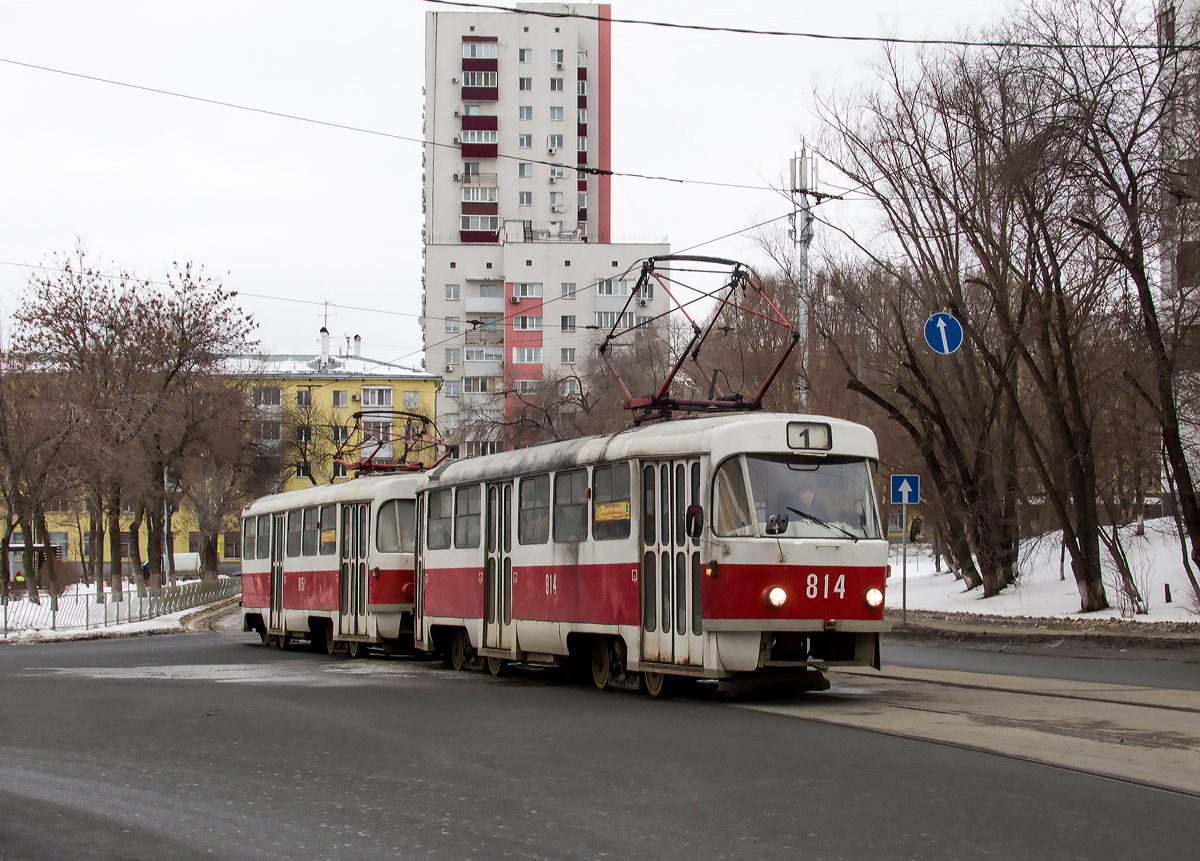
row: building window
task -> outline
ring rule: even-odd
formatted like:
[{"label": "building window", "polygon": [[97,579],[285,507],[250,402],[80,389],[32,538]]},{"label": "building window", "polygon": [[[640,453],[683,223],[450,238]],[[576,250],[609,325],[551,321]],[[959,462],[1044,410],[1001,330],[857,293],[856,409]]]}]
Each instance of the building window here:
[{"label": "building window", "polygon": [[563,121],[564,117],[564,108],[560,106],[554,107],[553,105],[550,109],[550,121]]},{"label": "building window", "polygon": [[532,191],[519,191],[518,194],[520,206],[532,206]]},{"label": "building window", "polygon": [[528,162],[518,162],[518,176],[521,178],[532,178],[533,173],[532,170],[532,163]]},{"label": "building window", "polygon": [[542,296],[542,292],[543,285],[540,283],[514,283],[514,294],[521,298],[538,298]]},{"label": "building window", "polygon": [[477,346],[466,348],[466,357],[467,361],[476,361],[499,362],[503,360],[503,348],[498,346]]},{"label": "building window", "polygon": [[575,362],[575,358],[576,348],[561,348],[561,363],[565,365],[573,365]]},{"label": "building window", "polygon": [[237,559],[241,557],[241,537],[239,532],[225,532],[223,536],[223,558],[228,559]]},{"label": "building window", "polygon": [[443,427],[447,430],[452,430],[458,428],[460,421],[458,412],[445,413],[443,417]]},{"label": "building window", "polygon": [[460,348],[445,348],[445,365],[457,365],[460,361]]},{"label": "building window", "polygon": [[363,438],[363,446],[366,452],[382,457],[390,457],[392,453],[392,424],[390,420],[364,420],[362,424]]},{"label": "building window", "polygon": [[336,408],[344,408],[348,406],[348,390],[334,390],[332,393],[332,406]]},{"label": "building window", "polygon": [[464,377],[463,381],[463,392],[470,394],[485,394],[494,390],[494,386],[491,382],[492,378],[488,377]]},{"label": "building window", "polygon": [[563,315],[561,318],[561,332],[574,332],[576,329],[576,317],[573,315]]},{"label": "building window", "polygon": [[542,327],[542,316],[517,316],[513,318],[513,326],[514,330],[531,331],[540,331]]},{"label": "building window", "polygon": [[457,301],[460,297],[460,284],[445,284],[445,297],[447,301]]},{"label": "building window", "polygon": [[443,394],[449,397],[456,397],[461,395],[461,382],[454,380],[446,380],[443,386]]},{"label": "building window", "polygon": [[498,331],[497,323],[499,318],[492,316],[481,316],[479,320],[478,330],[485,332],[494,332]]},{"label": "building window", "polygon": [[520,77],[518,80],[518,87],[520,91],[532,91],[532,77]]},{"label": "building window", "polygon": [[613,328],[618,325],[622,328],[628,328],[634,326],[634,316],[631,311],[623,314],[613,311],[606,311],[604,312],[596,312],[596,324],[598,328],[608,330]]},{"label": "building window", "polygon": [[634,293],[636,298],[649,300],[653,298],[653,284],[648,278],[643,287],[637,288],[635,283]]},{"label": "building window", "polygon": [[616,279],[601,279],[597,285],[597,295],[605,296],[621,295],[617,293],[618,287],[618,283]]},{"label": "building window", "polygon": [[450,333],[455,333],[459,332],[460,322],[460,318],[456,316],[445,317],[445,332]]},{"label": "building window", "polygon": [[347,467],[342,463],[335,461],[333,467],[332,478],[346,478],[348,475]]},{"label": "building window", "polygon": [[295,475],[298,478],[309,478],[311,475],[307,461],[301,461],[296,464]]},{"label": "building window", "polygon": [[576,282],[561,282],[561,299],[573,300],[576,296]]},{"label": "building window", "polygon": [[559,386],[560,394],[564,397],[570,398],[578,395],[580,391],[580,382],[578,378],[574,377],[569,377],[559,381]]},{"label": "building window", "polygon": [[338,444],[344,443],[349,438],[349,430],[346,426],[338,425],[332,425],[332,433],[333,441]]},{"label": "building window", "polygon": [[518,137],[519,148],[524,149],[528,149],[532,148],[532,134],[520,134]]},{"label": "building window", "polygon": [[482,202],[493,203],[498,201],[498,189],[494,186],[487,186],[469,185],[463,187],[461,196],[462,202]]},{"label": "building window", "polygon": [[480,298],[498,298],[500,294],[499,291],[499,285],[495,283],[484,283],[479,285],[479,294]]},{"label": "building window", "polygon": [[587,124],[587,108],[578,108],[577,111],[577,122],[580,124]]},{"label": "building window", "polygon": [[587,79],[583,80],[579,80],[577,83],[577,96],[587,96]]},{"label": "building window", "polygon": [[281,388],[277,387],[253,387],[252,392],[253,404],[255,407],[266,406],[279,406],[281,403]]},{"label": "building window", "polygon": [[521,105],[519,108],[519,120],[525,121],[533,119],[533,110],[532,106],[526,105]]},{"label": "building window", "polygon": [[477,231],[494,232],[498,230],[499,226],[499,215],[461,215],[460,228],[465,231]]},{"label": "building window", "polygon": [[312,402],[311,392],[311,388],[298,388],[296,391],[296,406],[305,407],[311,406]]},{"label": "building window", "polygon": [[391,387],[370,387],[364,386],[362,389],[362,405],[365,407],[391,407],[393,402],[392,397],[392,391]]},{"label": "building window", "polygon": [[564,53],[563,49],[550,49],[550,58],[551,62],[559,64],[564,63]]},{"label": "building window", "polygon": [[496,88],[498,85],[498,73],[494,71],[464,71],[462,74],[462,87],[479,87]]},{"label": "building window", "polygon": [[561,208],[564,204],[564,192],[551,192],[549,196],[551,208],[556,207]]},{"label": "building window", "polygon": [[533,380],[514,380],[514,391],[519,394],[529,394],[535,392],[539,381]]},{"label": "building window", "polygon": [[541,348],[513,348],[513,360],[515,364],[541,364]]},{"label": "building window", "polygon": [[586,152],[588,149],[587,142],[587,138],[583,136],[579,136],[577,139],[577,151],[582,152]]},{"label": "building window", "polygon": [[415,391],[403,391],[403,407],[407,410],[417,410],[420,405],[420,401],[419,392]]},{"label": "building window", "polygon": [[463,116],[477,116],[481,115],[480,105],[463,105]]},{"label": "building window", "polygon": [[277,421],[273,422],[269,421],[259,423],[259,439],[262,441],[277,441],[281,439],[281,423]]},{"label": "building window", "polygon": [[486,58],[491,59],[497,57],[497,42],[463,42],[463,59]]},{"label": "building window", "polygon": [[531,63],[533,59],[533,50],[528,48],[523,48],[518,50],[518,58],[520,63]]},{"label": "building window", "polygon": [[550,78],[550,92],[563,92],[564,88],[563,85],[564,79],[560,77]]},{"label": "building window", "polygon": [[297,442],[302,445],[312,442],[312,431],[311,427],[305,426],[301,426],[296,429]]},{"label": "building window", "polygon": [[587,54],[586,50],[579,50],[577,53],[577,68],[586,68],[587,62]]},{"label": "building window", "polygon": [[562,149],[564,138],[562,134],[553,134],[548,136],[547,143],[549,149]]},{"label": "building window", "polygon": [[555,178],[563,178],[565,175],[564,167],[560,165],[552,165],[550,168],[550,177]]},{"label": "building window", "polygon": [[494,144],[498,143],[498,132],[495,130],[476,130],[466,129],[461,132],[461,142],[464,144]]},{"label": "building window", "polygon": [[587,192],[577,192],[577,205],[579,209],[587,209]]}]

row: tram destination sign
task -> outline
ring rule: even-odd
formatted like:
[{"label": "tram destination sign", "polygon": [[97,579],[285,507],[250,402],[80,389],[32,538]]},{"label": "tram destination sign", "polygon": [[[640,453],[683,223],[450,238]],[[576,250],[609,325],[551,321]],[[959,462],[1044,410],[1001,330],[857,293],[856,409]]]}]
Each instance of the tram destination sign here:
[{"label": "tram destination sign", "polygon": [[787,443],[791,449],[828,450],[832,449],[831,428],[829,424],[814,422],[789,422],[787,426]]}]

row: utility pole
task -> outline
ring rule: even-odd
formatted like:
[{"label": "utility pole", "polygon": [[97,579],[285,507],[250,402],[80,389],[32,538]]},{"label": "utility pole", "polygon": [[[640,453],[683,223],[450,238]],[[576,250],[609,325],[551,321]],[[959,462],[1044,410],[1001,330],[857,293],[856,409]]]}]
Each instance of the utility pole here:
[{"label": "utility pole", "polygon": [[799,371],[797,388],[799,413],[808,412],[808,395],[806,381],[808,358],[808,316],[807,299],[809,276],[809,249],[813,236],[813,220],[810,203],[810,194],[816,196],[816,166],[807,152],[806,145],[802,142],[801,152],[790,160],[790,194],[794,208],[789,218],[789,237],[800,250],[800,270],[797,325],[803,341],[799,356]]}]

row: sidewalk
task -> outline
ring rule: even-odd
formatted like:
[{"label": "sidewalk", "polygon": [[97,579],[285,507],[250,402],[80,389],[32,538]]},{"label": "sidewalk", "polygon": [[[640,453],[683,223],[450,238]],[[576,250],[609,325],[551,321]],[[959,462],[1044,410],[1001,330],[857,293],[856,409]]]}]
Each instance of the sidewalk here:
[{"label": "sidewalk", "polygon": [[885,637],[901,640],[941,641],[951,643],[974,643],[1023,645],[1027,646],[1072,644],[1108,648],[1195,649],[1200,657],[1200,622],[1141,622],[1124,619],[1100,618],[1044,618],[991,616],[923,610],[908,610],[906,623],[901,622],[901,610],[888,609],[884,616],[894,627]]}]

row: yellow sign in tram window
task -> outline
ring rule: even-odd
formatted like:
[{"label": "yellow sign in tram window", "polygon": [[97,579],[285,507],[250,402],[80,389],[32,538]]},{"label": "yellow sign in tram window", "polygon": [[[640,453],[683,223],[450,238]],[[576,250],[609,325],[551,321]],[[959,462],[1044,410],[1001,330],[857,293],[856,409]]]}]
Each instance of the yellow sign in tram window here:
[{"label": "yellow sign in tram window", "polygon": [[601,503],[595,506],[595,522],[604,522],[626,520],[630,519],[630,505],[629,501],[621,501],[617,502]]}]

